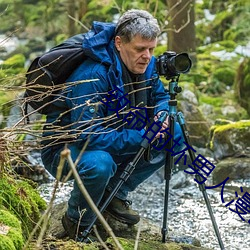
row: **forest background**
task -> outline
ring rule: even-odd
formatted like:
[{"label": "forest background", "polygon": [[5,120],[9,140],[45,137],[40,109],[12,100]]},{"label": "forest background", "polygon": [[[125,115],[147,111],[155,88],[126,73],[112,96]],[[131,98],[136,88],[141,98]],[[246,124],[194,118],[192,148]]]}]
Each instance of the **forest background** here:
[{"label": "forest background", "polygon": [[[249,118],[250,112],[250,105],[247,99],[250,87],[249,72],[249,43],[250,31],[249,27],[250,15],[250,1],[242,0],[237,1],[229,0],[225,1],[215,0],[196,1],[192,0],[186,1],[163,1],[155,0],[130,2],[107,0],[103,1],[45,0],[41,1],[23,0],[0,0],[1,25],[0,32],[4,37],[0,42],[0,58],[1,62],[0,81],[1,88],[0,95],[0,104],[4,104],[16,95],[18,88],[11,87],[22,86],[25,81],[25,73],[30,62],[36,56],[40,54],[69,37],[78,33],[84,33],[90,28],[93,20],[115,22],[121,13],[131,8],[145,9],[152,13],[159,21],[162,32],[159,38],[159,42],[155,52],[156,57],[166,51],[188,52],[192,59],[193,66],[189,74],[181,77],[181,81],[186,81],[195,85],[195,89],[199,92],[199,102],[215,106],[215,114],[219,117],[224,115],[216,112],[220,107],[235,102],[240,105],[235,114],[229,114],[228,119],[236,120]],[[20,42],[11,52],[5,46],[8,42],[17,38]],[[10,111],[9,107],[2,108],[3,120],[1,127],[5,125],[4,120]],[[5,85],[10,91],[6,92]]]}]

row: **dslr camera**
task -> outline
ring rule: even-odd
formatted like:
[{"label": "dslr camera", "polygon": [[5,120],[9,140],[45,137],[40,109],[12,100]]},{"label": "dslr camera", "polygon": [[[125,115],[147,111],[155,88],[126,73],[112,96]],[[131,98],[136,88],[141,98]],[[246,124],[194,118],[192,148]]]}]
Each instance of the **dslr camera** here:
[{"label": "dslr camera", "polygon": [[178,76],[182,73],[187,73],[190,69],[192,65],[192,61],[187,53],[185,53],[175,54],[177,53],[172,51],[168,51],[166,52],[165,52],[156,59],[156,66],[157,72],[160,76],[164,76],[167,80],[173,79],[173,78]]}]

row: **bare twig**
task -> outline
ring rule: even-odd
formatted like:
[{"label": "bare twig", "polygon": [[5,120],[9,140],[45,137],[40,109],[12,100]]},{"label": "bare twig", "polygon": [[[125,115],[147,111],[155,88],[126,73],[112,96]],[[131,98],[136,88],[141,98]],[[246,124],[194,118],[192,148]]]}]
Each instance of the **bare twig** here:
[{"label": "bare twig", "polygon": [[50,201],[46,210],[42,216],[29,236],[29,237],[24,247],[23,246],[23,250],[28,249],[29,244],[35,234],[40,227],[42,225],[41,230],[36,244],[38,248],[39,247],[41,246],[42,240],[46,231],[46,230],[51,214],[52,207],[55,199],[55,195],[59,184],[59,180],[60,180],[64,164],[66,159],[62,157],[61,156],[60,161],[57,170],[56,180],[55,184]]},{"label": "bare twig", "polygon": [[108,246],[107,246],[100,236],[96,227],[96,225],[94,225],[93,228],[95,234],[97,238],[101,244],[104,248],[104,249],[109,250]]},{"label": "bare twig", "polygon": [[135,241],[134,250],[137,250],[138,248],[139,242],[139,238],[141,230],[141,225],[142,223],[140,219],[139,223],[136,237]]},{"label": "bare twig", "polygon": [[85,187],[81,179],[80,178],[79,174],[78,174],[73,161],[71,157],[71,154],[69,149],[64,149],[61,153],[61,157],[67,160],[71,169],[73,173],[74,178],[77,183],[80,190],[84,196],[90,207],[94,213],[95,213],[107,232],[113,239],[115,244],[118,248],[119,250],[123,250],[123,248],[120,244],[113,232],[111,228],[106,221],[96,206]]},{"label": "bare twig", "polygon": [[68,17],[73,20],[77,23],[81,25],[79,26],[82,26],[86,31],[90,31],[88,30],[90,29],[81,22],[75,18],[68,14]]}]

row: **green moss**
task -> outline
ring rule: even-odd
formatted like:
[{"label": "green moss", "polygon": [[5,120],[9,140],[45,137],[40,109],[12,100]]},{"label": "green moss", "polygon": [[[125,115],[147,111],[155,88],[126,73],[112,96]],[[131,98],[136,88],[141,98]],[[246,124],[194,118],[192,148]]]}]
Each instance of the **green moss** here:
[{"label": "green moss", "polygon": [[245,133],[245,131],[249,130],[250,126],[250,121],[248,120],[241,120],[243,121],[233,122],[228,124],[222,125],[215,125],[211,127],[210,132],[210,138],[211,138],[209,146],[212,151],[214,149],[214,145],[213,145],[215,138],[216,137],[218,141],[220,141],[223,145],[224,143],[226,144],[230,147],[234,147],[230,141],[230,137],[224,135],[228,135],[231,131],[235,131],[235,139],[236,137],[238,141],[242,141],[242,142],[246,141],[246,145],[250,138],[250,133]]},{"label": "green moss", "polygon": [[[95,246],[95,244],[93,243],[91,244],[89,244],[85,246],[84,247],[85,250],[98,250],[99,248],[99,246]],[[98,245],[99,245],[99,244],[98,243]]]},{"label": "green moss", "polygon": [[1,64],[0,83],[1,85],[16,86],[20,86],[25,80],[25,71],[26,73],[25,66],[25,56],[22,54],[16,54],[6,60]]},{"label": "green moss", "polygon": [[[150,238],[147,242],[147,240],[141,241],[139,239],[138,249],[141,250],[186,250],[195,250],[202,249],[202,248],[194,246],[195,245],[187,245],[189,244],[171,242],[163,243],[160,241],[150,240]],[[134,250],[135,240],[131,239],[118,238],[118,239],[124,250]],[[110,238],[105,242],[110,243],[113,245],[113,240]]]},{"label": "green moss", "polygon": [[204,103],[212,105],[212,106],[221,108],[221,107],[224,102],[224,101],[223,97],[220,96],[216,97],[212,97],[208,95],[200,95],[199,99],[200,103],[200,104]]},{"label": "green moss", "polygon": [[67,35],[65,34],[60,34],[56,36],[55,41],[56,45],[58,45],[63,42],[67,39],[68,39]]},{"label": "green moss", "polygon": [[214,71],[214,76],[213,74],[214,79],[216,79],[221,82],[229,86],[232,86],[234,82],[235,74],[235,70],[231,69],[227,67],[222,67],[220,68],[219,68]]},{"label": "green moss", "polygon": [[183,250],[183,248],[175,243],[168,243],[168,248],[166,249],[173,250]]},{"label": "green moss", "polygon": [[249,128],[250,126],[250,121],[241,121],[237,122],[224,125],[219,125],[215,126],[214,133],[218,133],[227,131],[233,129],[241,130],[242,129]]},{"label": "green moss", "polygon": [[157,57],[167,51],[167,46],[165,45],[160,45],[156,47],[154,51],[154,55]]},{"label": "green moss", "polygon": [[[11,91],[0,91],[0,106],[2,110],[4,104],[6,104],[7,105],[6,103],[12,101],[10,100],[14,100],[16,97],[16,93],[15,93]],[[8,105],[11,106],[9,103]]]},{"label": "green moss", "polygon": [[218,44],[223,47],[226,51],[230,52],[234,51],[237,45],[234,40],[222,40],[224,41],[220,41]]},{"label": "green moss", "polygon": [[0,249],[7,250],[16,250],[15,246],[12,240],[6,235],[1,235],[0,233]]},{"label": "green moss", "polygon": [[5,235],[0,235],[5,237],[0,237],[0,249],[21,249],[24,243],[23,237],[22,234],[21,224],[19,220],[12,214],[9,211],[1,209],[0,212],[0,222],[2,225],[10,227],[8,230],[8,233]]},{"label": "green moss", "polygon": [[15,217],[17,216],[15,216],[6,210],[2,209],[0,209],[0,221],[4,224],[11,227],[16,228],[16,229],[21,230],[21,225],[20,221]]},{"label": "green moss", "polygon": [[33,229],[35,224],[39,220],[41,213],[40,215],[40,211],[45,209],[46,205],[45,201],[41,198],[37,191],[28,183],[22,180],[15,180],[7,176],[3,176],[5,177],[0,179],[0,204],[7,209],[17,217],[21,222],[23,232],[25,239]]},{"label": "green moss", "polygon": [[23,68],[25,63],[25,58],[23,54],[18,54],[14,55],[3,62],[2,67],[3,71],[4,69],[8,69],[12,67],[19,68]]},{"label": "green moss", "polygon": [[[121,245],[122,245],[124,250],[129,250],[134,249],[134,240],[127,239],[123,238],[119,238],[119,241]],[[143,248],[146,250],[147,250],[147,248]]]},{"label": "green moss", "polygon": [[12,228],[11,228],[7,236],[11,239],[14,245],[17,250],[22,248],[22,247],[24,244],[24,240],[22,235],[22,231],[20,230],[21,231],[16,231],[16,229]]},{"label": "green moss", "polygon": [[246,109],[249,115],[250,115],[250,104],[249,100],[250,88],[250,60],[249,58],[245,58],[243,62],[240,65],[237,71],[237,75],[235,79],[235,95],[240,105]]}]

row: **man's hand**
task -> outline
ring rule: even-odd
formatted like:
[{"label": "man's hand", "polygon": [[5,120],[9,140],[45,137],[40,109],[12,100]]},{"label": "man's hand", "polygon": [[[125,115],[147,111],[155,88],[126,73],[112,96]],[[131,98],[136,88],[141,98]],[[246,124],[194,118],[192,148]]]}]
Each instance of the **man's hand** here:
[{"label": "man's hand", "polygon": [[[165,133],[161,133],[161,131],[162,131],[169,127],[169,118],[168,115],[162,124],[162,127],[160,131],[159,131],[155,137],[155,139],[157,139],[161,137],[161,138],[165,138]],[[154,119],[156,122],[159,118],[162,112],[167,112],[165,111],[162,111],[158,112],[156,116],[155,115]]]}]

